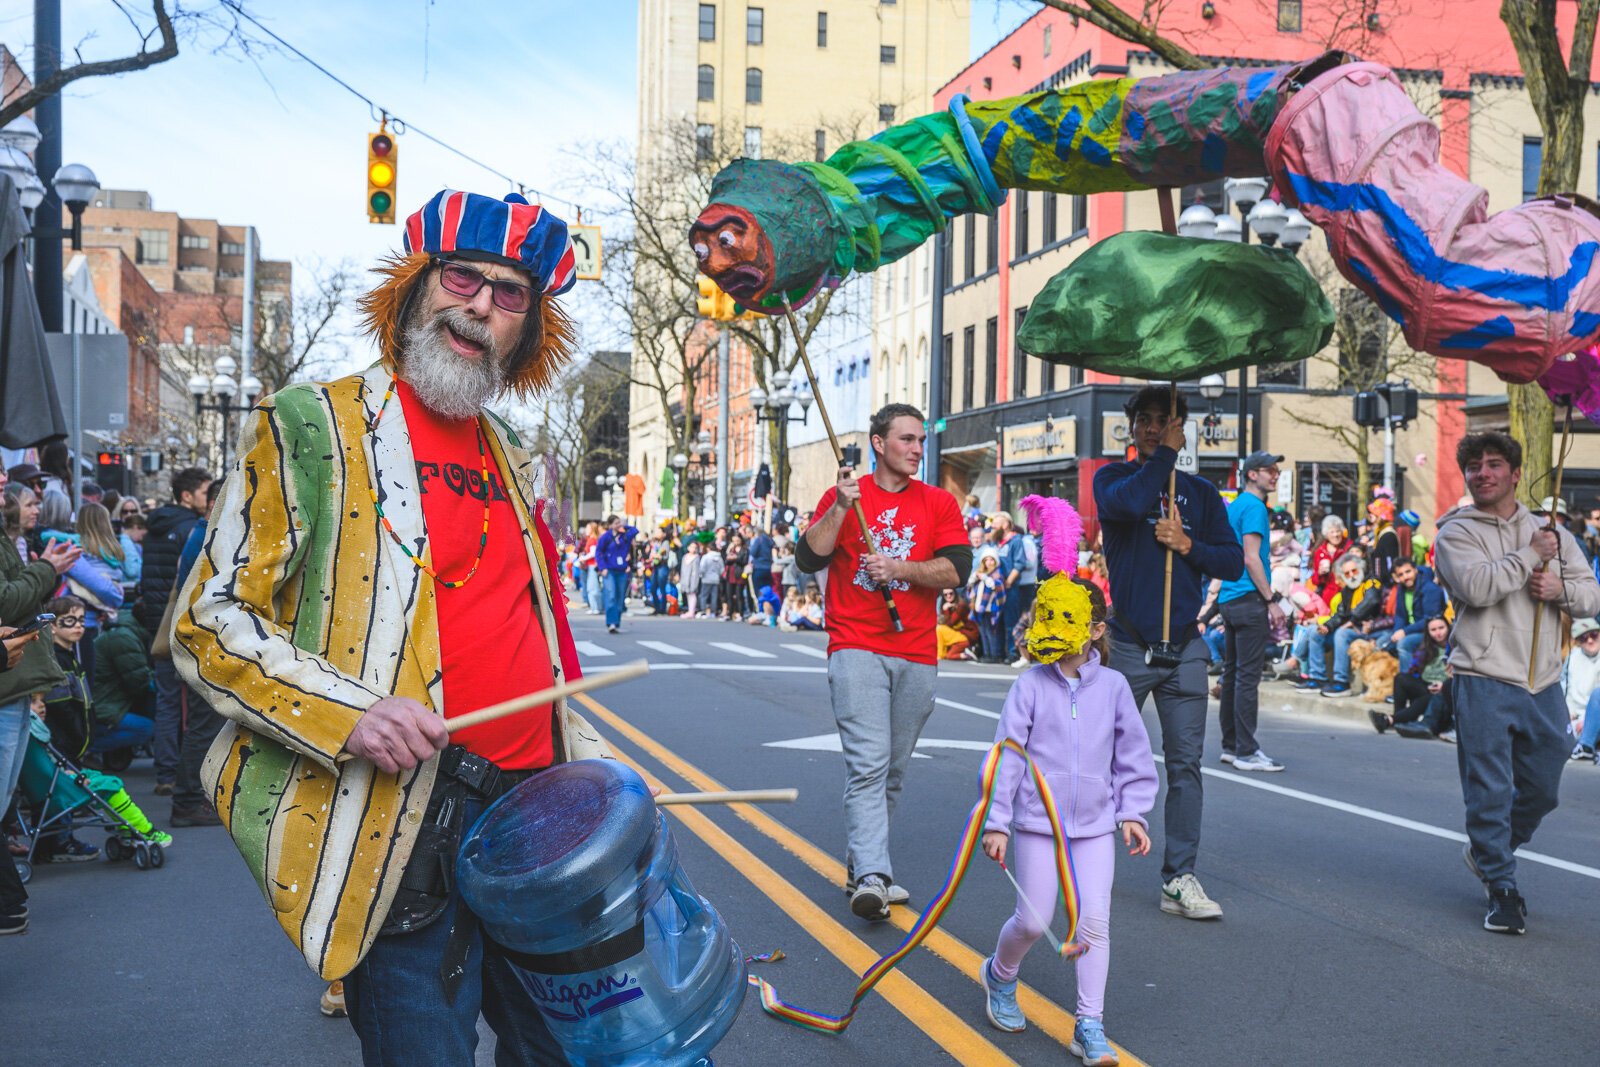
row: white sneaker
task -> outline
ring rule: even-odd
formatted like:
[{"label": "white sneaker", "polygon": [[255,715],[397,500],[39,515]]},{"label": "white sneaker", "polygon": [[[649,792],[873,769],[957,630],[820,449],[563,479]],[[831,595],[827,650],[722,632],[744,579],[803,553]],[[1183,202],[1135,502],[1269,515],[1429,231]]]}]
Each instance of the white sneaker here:
[{"label": "white sneaker", "polygon": [[1235,764],[1236,756],[1234,752],[1225,749],[1221,751],[1219,759],[1222,764]]},{"label": "white sneaker", "polygon": [[1262,750],[1258,750],[1249,756],[1237,756],[1232,760],[1232,765],[1236,771],[1272,772],[1280,772],[1284,770],[1284,766],[1267,755]]},{"label": "white sneaker", "polygon": [[1014,668],[1024,668],[1030,665],[1026,657],[1019,657],[1019,658],[1010,664]]},{"label": "white sneaker", "polygon": [[1441,741],[1452,744],[1457,744],[1456,730],[1452,729],[1441,732],[1438,736]]},{"label": "white sneaker", "polygon": [[1194,874],[1183,874],[1163,885],[1160,906],[1163,912],[1197,920],[1221,918],[1223,913],[1220,906],[1208,897]]}]

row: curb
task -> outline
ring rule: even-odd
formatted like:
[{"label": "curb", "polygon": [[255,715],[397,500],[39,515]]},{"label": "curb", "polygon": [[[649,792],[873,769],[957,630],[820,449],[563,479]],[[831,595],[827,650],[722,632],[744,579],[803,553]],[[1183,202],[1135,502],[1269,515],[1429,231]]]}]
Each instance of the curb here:
[{"label": "curb", "polygon": [[1366,713],[1370,710],[1392,711],[1392,705],[1380,702],[1376,704],[1364,702],[1358,693],[1338,698],[1323,697],[1320,693],[1296,691],[1289,682],[1263,679],[1260,689],[1260,706],[1265,709],[1295,712],[1300,714],[1371,724]]}]

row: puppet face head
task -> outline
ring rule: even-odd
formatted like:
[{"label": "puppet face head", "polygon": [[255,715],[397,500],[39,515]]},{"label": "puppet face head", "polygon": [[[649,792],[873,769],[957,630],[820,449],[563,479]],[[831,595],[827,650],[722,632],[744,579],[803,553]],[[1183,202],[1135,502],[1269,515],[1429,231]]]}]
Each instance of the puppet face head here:
[{"label": "puppet face head", "polygon": [[753,303],[770,292],[774,275],[775,259],[773,245],[752,213],[742,207],[721,203],[713,203],[703,210],[690,228],[689,239],[701,272],[714,281],[729,295],[746,304]]},{"label": "puppet face head", "polygon": [[1059,574],[1039,584],[1034,611],[1034,620],[1027,632],[1028,651],[1036,660],[1047,664],[1081,652],[1090,640],[1093,608],[1089,593],[1083,586],[1064,575]]}]

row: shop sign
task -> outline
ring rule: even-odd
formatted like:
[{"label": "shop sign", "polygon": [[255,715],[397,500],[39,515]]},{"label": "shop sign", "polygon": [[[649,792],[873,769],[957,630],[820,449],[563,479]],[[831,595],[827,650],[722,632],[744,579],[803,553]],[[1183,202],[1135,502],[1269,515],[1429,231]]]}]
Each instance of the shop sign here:
[{"label": "shop sign", "polygon": [[1006,465],[1042,462],[1058,458],[1070,458],[1076,455],[1076,419],[1070,415],[1056,418],[1003,428],[1001,460]]},{"label": "shop sign", "polygon": [[[1204,424],[1204,416],[1190,418],[1188,425],[1188,434],[1200,457],[1215,456],[1234,457],[1238,450],[1238,416],[1230,414],[1217,416],[1217,425],[1208,428]],[[1101,451],[1102,455],[1123,457],[1132,443],[1127,416],[1120,413],[1105,412],[1102,416],[1102,440]],[[1253,415],[1246,423],[1247,427],[1253,427]],[[1198,440],[1194,440],[1197,428]]]}]

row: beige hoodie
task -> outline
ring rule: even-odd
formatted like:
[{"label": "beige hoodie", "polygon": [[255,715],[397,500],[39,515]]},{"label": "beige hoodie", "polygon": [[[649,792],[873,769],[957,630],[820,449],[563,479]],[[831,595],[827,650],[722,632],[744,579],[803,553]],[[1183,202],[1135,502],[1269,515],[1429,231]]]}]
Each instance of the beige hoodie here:
[{"label": "beige hoodie", "polygon": [[[1530,653],[1536,607],[1544,611],[1532,691],[1539,692],[1559,681],[1562,668],[1560,622],[1556,604],[1537,605],[1527,589],[1530,577],[1541,561],[1530,540],[1544,523],[1519,503],[1512,517],[1504,520],[1470,505],[1454,509],[1439,520],[1434,554],[1438,577],[1456,607],[1450,666],[1455,673],[1483,676],[1528,689]],[[1600,588],[1572,534],[1557,526],[1560,548],[1550,567],[1560,566],[1566,596],[1558,605],[1577,619],[1600,614]]]}]

